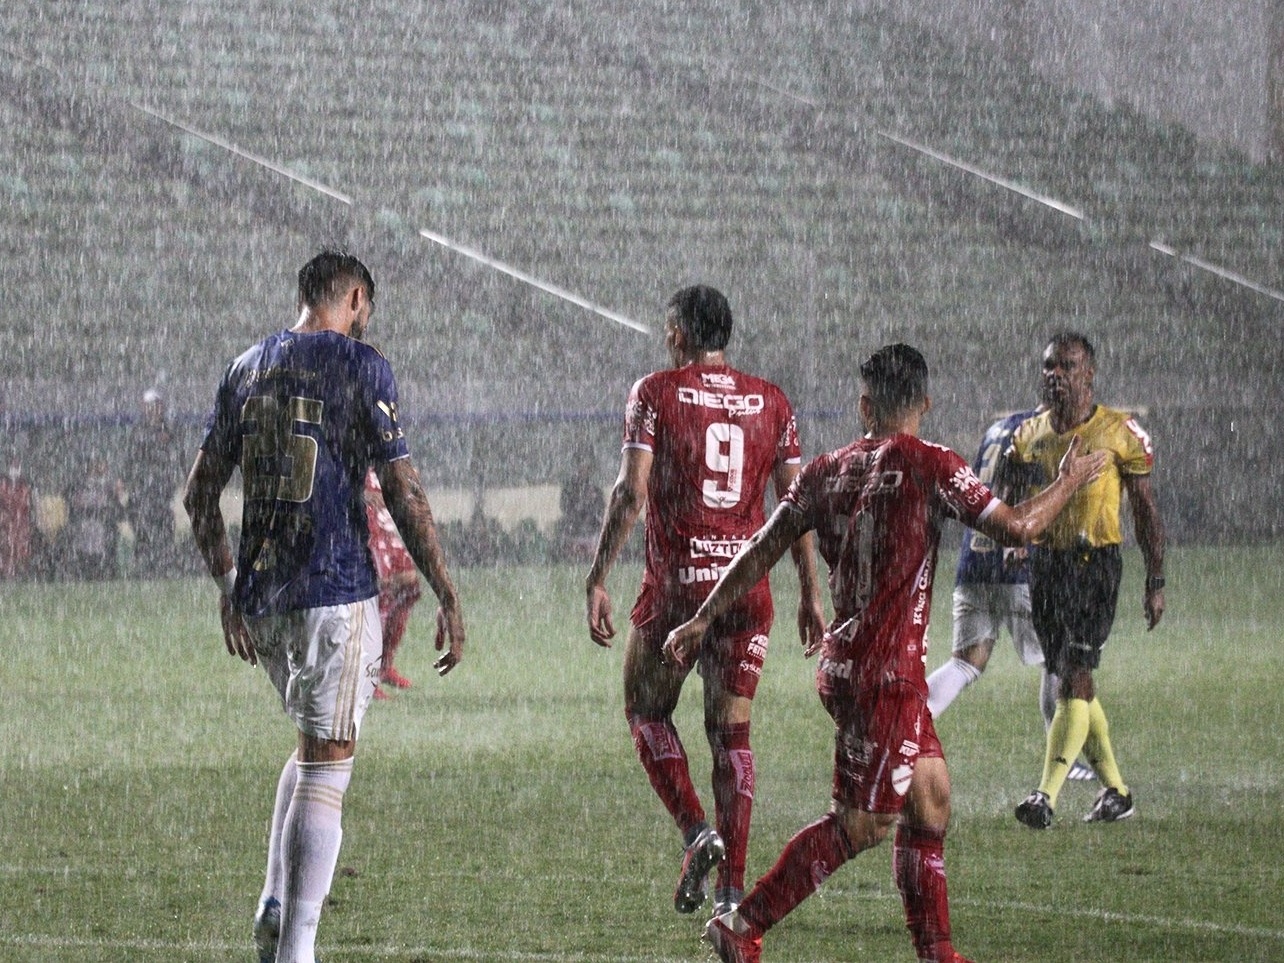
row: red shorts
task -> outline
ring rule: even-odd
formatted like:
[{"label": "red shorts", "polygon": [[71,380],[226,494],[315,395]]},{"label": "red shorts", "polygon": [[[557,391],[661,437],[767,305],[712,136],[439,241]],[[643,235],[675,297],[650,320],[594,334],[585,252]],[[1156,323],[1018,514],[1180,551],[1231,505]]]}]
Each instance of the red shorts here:
[{"label": "red shorts", "polygon": [[[706,680],[717,679],[722,689],[736,696],[752,699],[762,674],[774,612],[769,587],[755,589],[712,623],[703,640],[697,662],[699,674]],[[658,653],[670,631],[690,618],[698,607],[700,598],[663,599],[659,592],[645,585],[632,611],[632,622],[641,635],[643,643]]]},{"label": "red shorts", "polygon": [[843,805],[869,813],[898,814],[903,807],[917,760],[921,757],[943,758],[943,752],[924,698],[916,687],[908,682],[895,682],[858,694],[847,688],[821,690],[821,701],[835,722],[835,754],[832,798]]}]

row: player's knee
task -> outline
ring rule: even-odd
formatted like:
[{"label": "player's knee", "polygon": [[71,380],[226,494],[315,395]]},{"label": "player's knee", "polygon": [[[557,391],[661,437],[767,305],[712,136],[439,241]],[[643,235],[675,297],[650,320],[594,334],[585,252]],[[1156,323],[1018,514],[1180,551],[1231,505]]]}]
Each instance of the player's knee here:
[{"label": "player's knee", "polygon": [[888,835],[897,820],[896,814],[870,813],[847,806],[836,804],[832,810],[850,846],[852,855],[880,844]]},{"label": "player's knee", "polygon": [[734,751],[746,751],[750,749],[750,724],[747,720],[742,722],[724,722],[718,719],[706,718],[705,727],[706,735],[716,761],[720,755]]},{"label": "player's knee", "polygon": [[705,728],[712,743],[715,733],[750,724],[752,705],[752,700],[739,696],[727,695],[720,698],[706,699],[705,712]]},{"label": "player's knee", "polygon": [[902,820],[910,826],[938,833],[944,833],[948,827],[951,814],[951,795],[948,774],[943,759],[932,757],[919,760],[902,815]]}]

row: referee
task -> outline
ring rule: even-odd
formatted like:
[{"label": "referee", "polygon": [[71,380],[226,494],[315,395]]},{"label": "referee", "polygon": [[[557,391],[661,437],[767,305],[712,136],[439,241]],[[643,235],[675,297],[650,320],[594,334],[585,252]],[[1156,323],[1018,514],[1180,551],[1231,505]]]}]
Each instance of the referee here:
[{"label": "referee", "polygon": [[1037,788],[1015,809],[1015,817],[1029,828],[1044,829],[1051,824],[1059,793],[1072,763],[1082,750],[1104,784],[1085,822],[1115,822],[1135,814],[1133,795],[1123,779],[1112,748],[1105,711],[1096,696],[1093,676],[1114,620],[1122,570],[1120,511],[1123,493],[1127,494],[1146,567],[1144,608],[1148,629],[1158,624],[1164,611],[1164,529],[1151,487],[1153,452],[1149,436],[1128,413],[1096,404],[1094,396],[1095,353],[1089,339],[1077,332],[1055,334],[1043,352],[1041,393],[1048,410],[1024,423],[1013,436],[1012,463],[1027,466],[1029,483],[1038,489],[1055,477],[1057,463],[1075,436],[1081,437],[1083,452],[1106,450],[1111,454],[1099,479],[1078,491],[1031,552],[1030,582],[1033,623],[1044,651],[1046,670],[1061,678],[1053,721],[1048,730],[1042,778]]}]

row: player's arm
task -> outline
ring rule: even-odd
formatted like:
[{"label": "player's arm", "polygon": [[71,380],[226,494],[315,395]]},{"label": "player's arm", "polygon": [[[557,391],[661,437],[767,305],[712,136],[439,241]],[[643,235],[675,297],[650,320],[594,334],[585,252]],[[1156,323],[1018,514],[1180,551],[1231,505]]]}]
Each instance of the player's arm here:
[{"label": "player's arm", "polygon": [[667,662],[681,666],[689,664],[698,651],[702,639],[712,622],[758,583],[784,554],[810,530],[801,513],[787,502],[779,504],[769,520],[746,544],[723,572],[718,582],[690,620],[672,631],[664,643],[661,657]]},{"label": "player's arm", "polygon": [[1022,500],[1031,486],[1033,471],[1033,466],[1018,460],[1013,449],[1010,447],[999,455],[995,467],[991,489],[997,496],[1010,505]]},{"label": "player's arm", "polygon": [[191,522],[194,540],[210,574],[221,585],[220,618],[225,644],[229,653],[257,665],[257,656],[253,642],[241,616],[231,600],[231,591],[235,576],[234,561],[226,535],[226,528],[219,501],[236,465],[223,454],[203,449],[198,454],[188,476],[183,493],[183,505]]},{"label": "player's arm", "polygon": [[586,601],[588,626],[592,640],[600,646],[609,647],[615,631],[612,621],[610,599],[605,585],[608,574],[633,528],[647,500],[653,455],[648,449],[630,447],[623,450],[619,474],[611,490],[591,568],[586,578]]},{"label": "player's arm", "polygon": [[1153,629],[1159,622],[1165,609],[1165,600],[1163,582],[1166,539],[1165,531],[1155,499],[1149,475],[1122,475],[1122,482],[1128,497],[1134,520],[1135,535],[1145,562],[1146,575],[1144,601],[1144,608],[1148,629]]},{"label": "player's arm", "polygon": [[1106,462],[1109,453],[1103,450],[1088,454],[1081,454],[1082,439],[1076,434],[1061,461],[1056,479],[1038,494],[1011,507],[1001,502],[976,526],[979,531],[1005,546],[1019,546],[1034,541],[1048,526],[1078,489],[1097,478]]},{"label": "player's arm", "polygon": [[461,607],[440,543],[427,495],[409,457],[376,465],[376,470],[383,492],[384,500],[409,553],[439,601],[435,647],[444,652],[433,666],[443,676],[462,660],[465,640],[465,632]]},{"label": "player's arm", "polygon": [[[994,473],[994,482],[991,486],[993,493],[1009,505],[1018,504],[1032,488],[1034,470],[1032,465],[1018,461],[1014,448],[1010,446],[998,456]],[[1003,546],[1003,564],[1006,569],[1018,570],[1028,560],[1028,548],[1026,544],[1018,546]]]},{"label": "player's arm", "polygon": [[[800,585],[800,594],[797,621],[800,641],[805,656],[809,657],[817,651],[823,638],[825,627],[824,612],[817,572],[815,541],[812,533],[808,530],[789,547]],[[776,467],[773,478],[777,500],[782,499],[801,469],[799,464],[780,463]]]}]

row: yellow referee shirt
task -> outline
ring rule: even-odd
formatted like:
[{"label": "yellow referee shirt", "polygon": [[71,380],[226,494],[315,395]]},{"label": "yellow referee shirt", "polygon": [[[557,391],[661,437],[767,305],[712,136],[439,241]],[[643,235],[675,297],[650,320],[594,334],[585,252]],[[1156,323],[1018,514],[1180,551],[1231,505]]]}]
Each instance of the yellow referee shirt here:
[{"label": "yellow referee shirt", "polygon": [[1149,436],[1128,413],[1098,404],[1093,414],[1085,423],[1061,435],[1053,429],[1049,411],[1028,419],[1020,426],[1013,439],[1011,457],[1016,464],[1033,466],[1030,477],[1034,494],[1055,479],[1060,462],[1075,434],[1082,438],[1081,455],[1105,449],[1111,454],[1100,477],[1077,492],[1045,532],[1039,543],[1057,551],[1122,544],[1120,514],[1123,475],[1149,475],[1153,466],[1153,450]]}]

